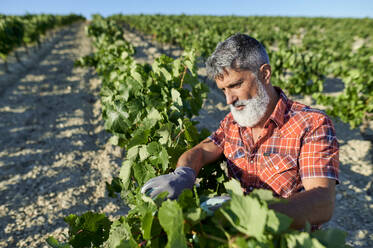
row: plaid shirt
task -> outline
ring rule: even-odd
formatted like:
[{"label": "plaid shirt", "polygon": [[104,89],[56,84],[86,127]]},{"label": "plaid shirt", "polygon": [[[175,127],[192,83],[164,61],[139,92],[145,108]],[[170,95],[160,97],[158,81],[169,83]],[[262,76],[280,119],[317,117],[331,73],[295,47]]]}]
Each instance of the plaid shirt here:
[{"label": "plaid shirt", "polygon": [[255,144],[252,137],[251,128],[241,127],[235,122],[230,112],[220,124],[220,127],[209,137],[213,142],[224,150],[224,154],[227,159],[229,175],[239,180],[247,194],[255,188],[271,189],[276,195],[286,198],[305,189],[302,184],[302,178],[312,178],[321,177],[335,179],[338,184],[339,148],[332,122],[325,113],[288,99],[281,89],[275,88],[281,95],[272,114],[266,122],[263,131]]}]

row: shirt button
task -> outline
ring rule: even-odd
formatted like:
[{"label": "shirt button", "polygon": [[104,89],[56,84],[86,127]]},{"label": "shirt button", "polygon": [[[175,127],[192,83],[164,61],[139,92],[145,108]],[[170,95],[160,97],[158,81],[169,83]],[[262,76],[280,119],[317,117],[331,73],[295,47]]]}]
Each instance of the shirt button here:
[{"label": "shirt button", "polygon": [[233,157],[232,156],[232,154],[229,154],[229,158]]},{"label": "shirt button", "polygon": [[253,189],[252,185],[251,187],[250,185],[249,190],[252,191]]},{"label": "shirt button", "polygon": [[254,163],[254,160],[251,160],[250,163]]},{"label": "shirt button", "polygon": [[275,168],[277,170],[280,168],[276,165]]}]

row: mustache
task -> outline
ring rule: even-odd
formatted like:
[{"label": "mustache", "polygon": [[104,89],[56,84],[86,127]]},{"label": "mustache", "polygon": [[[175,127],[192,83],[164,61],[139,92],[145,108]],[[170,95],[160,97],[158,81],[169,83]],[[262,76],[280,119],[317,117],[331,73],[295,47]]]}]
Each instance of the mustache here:
[{"label": "mustache", "polygon": [[244,105],[246,106],[247,105],[249,101],[247,100],[238,100],[232,104],[230,105],[236,107]]}]

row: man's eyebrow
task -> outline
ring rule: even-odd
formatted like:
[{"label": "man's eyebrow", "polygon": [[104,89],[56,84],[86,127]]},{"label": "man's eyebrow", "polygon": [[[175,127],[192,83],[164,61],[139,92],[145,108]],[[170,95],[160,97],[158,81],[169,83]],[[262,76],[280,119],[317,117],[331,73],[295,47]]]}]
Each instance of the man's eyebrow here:
[{"label": "man's eyebrow", "polygon": [[242,83],[244,80],[245,79],[241,78],[237,80],[233,82],[232,82],[225,87],[222,88],[218,87],[219,89],[224,91],[225,88],[229,88],[233,87],[238,84]]},{"label": "man's eyebrow", "polygon": [[227,88],[234,86],[243,82],[243,78],[241,78],[227,85]]}]

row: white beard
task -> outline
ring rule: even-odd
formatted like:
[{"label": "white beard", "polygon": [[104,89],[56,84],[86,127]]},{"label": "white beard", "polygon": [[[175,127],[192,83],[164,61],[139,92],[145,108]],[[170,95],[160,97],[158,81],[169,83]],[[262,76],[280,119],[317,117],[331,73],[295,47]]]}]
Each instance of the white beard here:
[{"label": "white beard", "polygon": [[[263,83],[257,80],[258,91],[257,92],[257,96],[253,98],[246,100],[239,100],[233,104],[230,104],[230,109],[234,119],[240,126],[245,127],[253,127],[260,122],[260,121],[264,116],[270,101],[269,96],[264,88]],[[244,105],[246,106],[241,110],[237,110],[234,106],[239,106]]]}]

